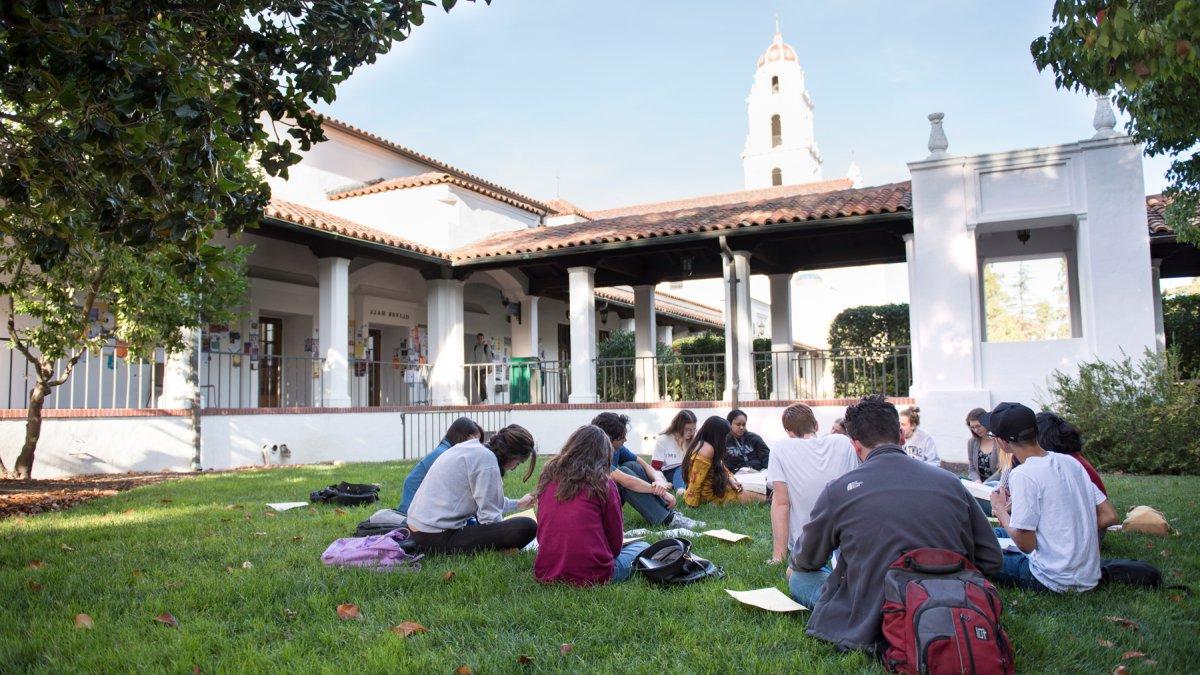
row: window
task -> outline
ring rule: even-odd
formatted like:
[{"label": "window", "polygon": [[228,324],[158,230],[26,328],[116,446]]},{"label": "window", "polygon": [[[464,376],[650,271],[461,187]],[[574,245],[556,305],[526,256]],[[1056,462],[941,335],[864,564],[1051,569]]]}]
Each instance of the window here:
[{"label": "window", "polygon": [[782,179],[782,173],[780,168],[774,168],[771,173],[772,181],[772,186],[780,186],[783,184]]},{"label": "window", "polygon": [[983,269],[985,324],[985,339],[990,342],[1022,342],[1067,339],[1072,337],[1072,316],[1068,282],[1068,265],[1064,254],[1050,256],[1016,259],[998,259],[984,262]]},{"label": "window", "polygon": [[771,119],[772,148],[780,146],[782,141],[781,120],[780,115],[773,115]]},{"label": "window", "polygon": [[779,84],[780,80],[779,76],[772,76],[771,83],[771,89],[772,93],[777,93],[779,90]]}]

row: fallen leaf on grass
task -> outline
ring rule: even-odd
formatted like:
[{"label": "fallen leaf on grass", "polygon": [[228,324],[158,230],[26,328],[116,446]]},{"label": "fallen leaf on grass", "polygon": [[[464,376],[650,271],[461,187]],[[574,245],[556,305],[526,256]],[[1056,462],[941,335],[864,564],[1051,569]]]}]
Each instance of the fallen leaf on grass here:
[{"label": "fallen leaf on grass", "polygon": [[1104,639],[1098,639],[1098,643],[1103,647],[1110,648],[1110,649],[1115,647],[1115,643],[1113,641]]},{"label": "fallen leaf on grass", "polygon": [[266,517],[272,517],[272,518],[277,516],[277,513],[276,513],[272,511],[267,511],[262,514]]},{"label": "fallen leaf on grass", "polygon": [[296,612],[288,608],[284,608],[283,615],[284,619],[290,621],[296,618]]},{"label": "fallen leaf on grass", "polygon": [[225,571],[230,574],[232,574],[235,572],[235,568],[230,565],[225,566]]},{"label": "fallen leaf on grass", "polygon": [[456,575],[454,571],[446,571],[442,576],[443,583],[449,583],[454,579]]},{"label": "fallen leaf on grass", "polygon": [[163,498],[158,501],[163,504],[169,504],[173,502],[173,500],[169,498]]},{"label": "fallen leaf on grass", "polygon": [[262,531],[258,532],[254,532],[253,535],[256,536],[266,536],[268,532]]},{"label": "fallen leaf on grass", "polygon": [[134,569],[131,573],[133,577],[139,577],[143,575],[142,570],[138,569]]},{"label": "fallen leaf on grass", "polygon": [[1171,553],[1168,549],[1164,549],[1160,551],[1160,555],[1163,557],[1170,557]]},{"label": "fallen leaf on grass", "polygon": [[245,561],[241,564],[242,569],[253,569],[253,565],[249,560]]},{"label": "fallen leaf on grass", "polygon": [[179,624],[178,620],[169,612],[164,612],[154,618],[154,621],[160,624],[173,628],[178,628]]},{"label": "fallen leaf on grass", "polygon": [[534,659],[530,656],[522,654],[517,659],[517,663],[521,665],[529,665],[533,663]]},{"label": "fallen leaf on grass", "polygon": [[1113,675],[1126,675],[1130,672],[1128,668],[1124,665],[1119,665],[1112,671]]},{"label": "fallen leaf on grass", "polygon": [[89,615],[81,613],[74,616],[74,624],[77,629],[87,629],[89,630],[93,628],[93,620]]},{"label": "fallen leaf on grass", "polygon": [[34,592],[38,592],[42,590],[43,585],[37,582],[32,580],[27,580],[27,586],[30,590]]},{"label": "fallen leaf on grass", "polygon": [[181,588],[185,585],[183,581],[171,581],[164,584],[164,590],[176,590]]},{"label": "fallen leaf on grass", "polygon": [[27,567],[31,569],[42,569],[45,565],[44,561],[39,559],[35,559],[28,563]]},{"label": "fallen leaf on grass", "polygon": [[248,521],[252,519],[250,514],[249,513],[245,513],[244,516],[244,520],[246,520]]},{"label": "fallen leaf on grass", "polygon": [[469,666],[465,665],[461,665],[454,671],[454,675],[473,675],[473,670]]},{"label": "fallen leaf on grass", "polygon": [[294,543],[298,543],[302,541],[304,537],[300,536],[293,536],[292,538],[292,542]]},{"label": "fallen leaf on grass", "polygon": [[570,643],[563,643],[560,647],[560,655],[565,656],[573,651],[573,645]]},{"label": "fallen leaf on grass", "polygon": [[76,549],[64,543],[59,545],[61,546],[60,547],[63,551],[68,552],[74,552],[77,550]]},{"label": "fallen leaf on grass", "polygon": [[1155,546],[1154,542],[1146,542],[1145,547],[1145,548],[1149,550],[1154,550]]},{"label": "fallen leaf on grass", "polygon": [[363,618],[357,605],[348,603],[340,604],[336,607],[337,616],[342,620],[356,620],[361,621]]},{"label": "fallen leaf on grass", "polygon": [[310,514],[316,514],[318,510],[314,507],[310,506],[307,510]]},{"label": "fallen leaf on grass", "polygon": [[414,634],[427,633],[428,629],[420,623],[412,621],[406,621],[390,628],[391,632],[404,637],[408,637]]},{"label": "fallen leaf on grass", "polygon": [[1178,603],[1182,602],[1183,598],[1180,594],[1172,594],[1168,599],[1173,602]]},{"label": "fallen leaf on grass", "polygon": [[1122,660],[1141,658],[1145,657],[1144,652],[1131,650],[1126,652],[1121,656]]},{"label": "fallen leaf on grass", "polygon": [[347,513],[344,509],[338,508],[337,507],[334,511],[335,514],[339,516],[343,516]]},{"label": "fallen leaf on grass", "polygon": [[1129,619],[1115,616],[1107,616],[1106,619],[1119,625],[1124,628],[1131,630],[1138,630],[1138,625],[1136,622]]}]

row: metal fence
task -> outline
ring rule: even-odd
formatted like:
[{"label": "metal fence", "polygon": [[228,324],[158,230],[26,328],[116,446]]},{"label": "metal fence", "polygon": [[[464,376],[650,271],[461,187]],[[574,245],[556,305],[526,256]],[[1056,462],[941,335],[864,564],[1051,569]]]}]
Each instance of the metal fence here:
[{"label": "metal fence", "polygon": [[430,366],[424,365],[363,360],[354,360],[351,365],[351,404],[356,407],[379,407],[427,405],[431,402],[430,381]]},{"label": "metal fence", "polygon": [[488,408],[465,413],[456,411],[410,411],[402,413],[402,447],[403,459],[412,459],[424,457],[440,443],[450,425],[460,416],[468,416],[483,428],[485,440],[510,422],[510,410],[503,408]]},{"label": "metal fence", "polygon": [[199,355],[199,382],[202,407],[217,408],[320,407],[323,403],[323,359],[304,356],[261,356],[257,358],[234,352],[204,352]]},{"label": "metal fence", "polygon": [[566,403],[569,392],[569,362],[531,360],[520,362],[470,364],[464,365],[464,393],[469,403],[474,405],[483,404],[506,405],[513,404]]},{"label": "metal fence", "polygon": [[[111,343],[94,352],[87,352],[80,358],[66,382],[54,388],[45,400],[44,407],[48,409],[106,409],[155,408],[162,386],[162,350],[151,359],[132,358],[123,347]],[[2,336],[0,346],[0,408],[20,409],[28,406],[30,394],[37,380],[35,365],[12,347],[10,339]],[[60,359],[54,365],[55,378],[60,377],[67,364],[67,359]]]}]

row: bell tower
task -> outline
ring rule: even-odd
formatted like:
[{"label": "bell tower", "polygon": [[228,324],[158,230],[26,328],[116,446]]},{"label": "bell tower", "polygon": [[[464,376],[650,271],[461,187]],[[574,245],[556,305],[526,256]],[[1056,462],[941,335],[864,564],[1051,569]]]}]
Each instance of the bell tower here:
[{"label": "bell tower", "polygon": [[798,61],[795,50],[783,41],[777,17],[775,35],[769,47],[758,60],[754,79],[747,101],[749,125],[743,154],[744,183],[746,190],[821,180],[822,159],[813,133],[813,104],[805,87],[804,72]]}]

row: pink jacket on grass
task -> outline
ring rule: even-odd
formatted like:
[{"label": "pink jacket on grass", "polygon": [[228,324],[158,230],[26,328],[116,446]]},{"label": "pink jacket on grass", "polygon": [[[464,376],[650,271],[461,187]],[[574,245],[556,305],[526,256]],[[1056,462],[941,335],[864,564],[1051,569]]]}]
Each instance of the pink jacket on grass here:
[{"label": "pink jacket on grass", "polygon": [[419,568],[419,561],[423,556],[410,554],[401,549],[400,542],[408,539],[408,531],[400,528],[386,534],[364,537],[343,538],[333,541],[321,556],[322,562],[327,566],[350,567],[365,567],[386,570],[401,567]]}]

